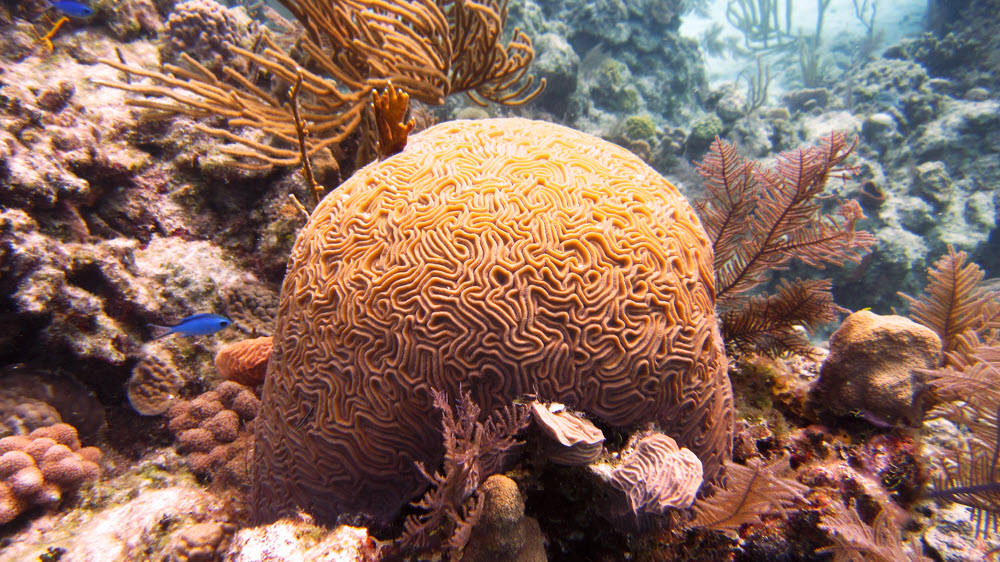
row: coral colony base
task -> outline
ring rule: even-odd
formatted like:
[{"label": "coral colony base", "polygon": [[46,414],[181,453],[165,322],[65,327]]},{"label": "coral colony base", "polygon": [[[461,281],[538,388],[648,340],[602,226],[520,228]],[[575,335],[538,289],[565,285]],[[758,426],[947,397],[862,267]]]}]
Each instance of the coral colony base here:
[{"label": "coral colony base", "polygon": [[[915,7],[911,1],[824,2],[813,10],[778,2],[716,1],[283,0],[225,6],[212,0],[36,1],[0,4],[0,561],[333,561],[984,560],[999,557],[1000,287],[995,278],[1000,103],[995,0]],[[682,22],[702,23],[698,38],[684,36]]]}]

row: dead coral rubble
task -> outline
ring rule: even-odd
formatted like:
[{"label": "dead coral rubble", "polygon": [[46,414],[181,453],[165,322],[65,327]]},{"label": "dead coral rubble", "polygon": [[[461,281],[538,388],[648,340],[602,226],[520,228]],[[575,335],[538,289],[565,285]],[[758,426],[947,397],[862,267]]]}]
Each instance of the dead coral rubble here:
[{"label": "dead coral rubble", "polygon": [[38,429],[26,436],[11,436],[0,439],[0,524],[8,523],[28,509],[35,506],[51,506],[59,503],[65,493],[74,491],[84,483],[99,478],[101,473],[101,451],[95,447],[81,448],[75,428],[64,423]]}]

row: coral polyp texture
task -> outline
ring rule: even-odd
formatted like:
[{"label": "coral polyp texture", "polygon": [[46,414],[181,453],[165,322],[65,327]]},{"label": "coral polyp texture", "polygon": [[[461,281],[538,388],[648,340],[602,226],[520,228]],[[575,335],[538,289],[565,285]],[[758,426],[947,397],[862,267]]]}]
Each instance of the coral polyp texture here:
[{"label": "coral polyp texture", "polygon": [[250,389],[231,381],[225,381],[212,390],[208,391],[189,401],[175,402],[167,412],[169,430],[175,435],[178,452],[187,455],[193,472],[203,475],[214,472],[216,478],[230,479],[235,473],[238,477],[245,464],[246,450],[250,440],[243,428],[258,415],[259,401]]},{"label": "coral polyp texture", "polygon": [[268,519],[302,510],[325,522],[349,512],[386,520],[427,487],[414,462],[433,468],[440,464],[443,450],[440,423],[431,404],[431,388],[457,396],[467,389],[486,416],[525,393],[565,404],[617,428],[651,421],[700,457],[707,479],[716,479],[731,448],[732,394],[714,311],[712,251],[696,215],[677,189],[628,151],[595,137],[552,124],[518,118],[444,122],[411,138],[404,152],[363,168],[322,201],[296,241],[282,288],[272,352],[256,430],[252,500],[257,518]]},{"label": "coral polyp texture", "polygon": [[0,525],[6,524],[31,507],[53,505],[61,501],[63,493],[74,490],[84,483],[99,478],[101,471],[99,464],[102,454],[96,447],[80,447],[76,429],[66,424],[57,424],[35,430],[26,436],[11,436],[0,439]]}]

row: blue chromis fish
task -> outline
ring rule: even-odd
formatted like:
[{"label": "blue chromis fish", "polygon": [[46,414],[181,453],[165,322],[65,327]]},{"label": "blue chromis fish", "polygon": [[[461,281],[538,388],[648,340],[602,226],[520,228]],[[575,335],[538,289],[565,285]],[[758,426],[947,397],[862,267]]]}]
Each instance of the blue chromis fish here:
[{"label": "blue chromis fish", "polygon": [[189,336],[208,335],[216,333],[230,325],[232,321],[224,316],[208,313],[201,313],[190,316],[171,326],[166,326],[151,324],[149,326],[160,332],[152,339],[159,339],[171,334],[176,334],[187,337]]},{"label": "blue chromis fish", "polygon": [[54,9],[70,17],[83,18],[90,17],[94,13],[92,9],[86,5],[70,0],[54,0],[49,3]]}]

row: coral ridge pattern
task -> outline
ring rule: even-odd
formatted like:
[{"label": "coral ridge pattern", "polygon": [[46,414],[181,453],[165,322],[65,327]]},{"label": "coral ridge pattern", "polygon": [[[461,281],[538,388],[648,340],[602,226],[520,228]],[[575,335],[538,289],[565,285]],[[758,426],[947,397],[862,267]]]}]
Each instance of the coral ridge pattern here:
[{"label": "coral ridge pattern", "polygon": [[303,510],[324,522],[348,512],[387,521],[428,485],[415,466],[416,461],[432,469],[440,463],[443,449],[430,389],[455,396],[468,389],[486,416],[525,393],[560,402],[617,428],[652,422],[701,459],[707,480],[716,480],[730,454],[733,419],[732,394],[714,310],[713,254],[695,213],[676,189],[629,151],[589,135],[549,123],[517,119],[446,122],[412,137],[404,152],[363,168],[322,201],[295,243],[282,289],[273,344],[256,431],[252,499],[255,515],[263,521]]}]

